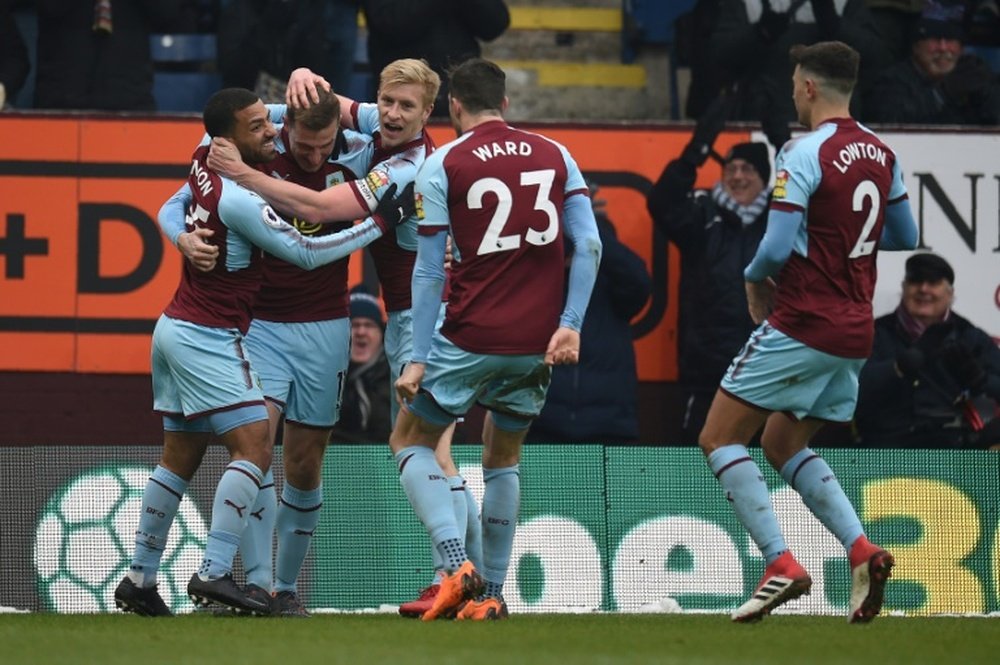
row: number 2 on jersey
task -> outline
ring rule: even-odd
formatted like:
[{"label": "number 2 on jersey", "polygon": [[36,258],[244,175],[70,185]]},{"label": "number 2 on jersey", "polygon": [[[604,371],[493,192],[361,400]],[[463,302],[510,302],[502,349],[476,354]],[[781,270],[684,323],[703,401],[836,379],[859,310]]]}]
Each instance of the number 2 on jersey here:
[{"label": "number 2 on jersey", "polygon": [[866,198],[870,200],[870,208],[861,232],[852,250],[848,256],[852,259],[869,255],[875,250],[876,241],[867,239],[871,233],[878,219],[881,203],[880,194],[874,182],[870,180],[864,180],[857,185],[853,193],[852,208],[853,212],[863,212]]},{"label": "number 2 on jersey", "polygon": [[[495,194],[497,201],[495,210],[478,250],[478,255],[515,250],[521,246],[521,236],[517,234],[502,235],[504,228],[508,222],[513,204],[513,194],[507,184],[499,179],[490,177],[477,180],[469,189],[467,195],[467,204],[470,209],[482,209],[485,195],[489,193]],[[543,231],[528,229],[523,238],[530,244],[538,246],[551,243],[558,237],[559,223],[558,212],[549,197],[555,174],[553,168],[543,170],[523,172],[520,176],[520,185],[524,187],[533,186],[537,187],[534,209],[545,213],[548,218],[548,227]]]}]

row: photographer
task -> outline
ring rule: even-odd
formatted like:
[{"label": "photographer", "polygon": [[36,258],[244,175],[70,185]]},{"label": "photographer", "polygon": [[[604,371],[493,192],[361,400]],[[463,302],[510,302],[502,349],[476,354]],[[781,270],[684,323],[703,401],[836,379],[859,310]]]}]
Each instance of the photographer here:
[{"label": "photographer", "polygon": [[1000,442],[1000,418],[984,422],[975,402],[990,402],[990,411],[995,410],[1000,394],[1000,350],[992,338],[952,310],[954,274],[952,267],[942,257],[929,253],[918,253],[907,259],[901,303],[894,312],[876,319],[873,352],[859,376],[859,400],[854,419],[861,442],[870,446],[918,448],[989,447]]}]

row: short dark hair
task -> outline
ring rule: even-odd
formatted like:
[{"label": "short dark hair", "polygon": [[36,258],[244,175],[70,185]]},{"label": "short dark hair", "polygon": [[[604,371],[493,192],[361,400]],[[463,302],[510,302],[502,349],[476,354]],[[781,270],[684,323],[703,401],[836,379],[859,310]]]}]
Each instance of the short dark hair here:
[{"label": "short dark hair", "polygon": [[312,131],[321,131],[328,128],[335,120],[339,121],[341,110],[340,101],[336,94],[318,85],[317,90],[319,102],[313,102],[308,108],[295,108],[288,106],[286,110],[287,121],[299,127]]},{"label": "short dark hair", "polygon": [[843,94],[850,95],[856,83],[860,61],[860,54],[854,49],[841,41],[827,41],[810,45],[796,44],[790,48],[790,58],[793,64],[818,76],[829,82],[834,89]]},{"label": "short dark hair", "polygon": [[244,88],[225,88],[213,94],[206,103],[203,112],[203,121],[205,129],[210,137],[231,137],[235,129],[235,114],[240,111],[260,101],[258,96],[253,92]]},{"label": "short dark hair", "polygon": [[460,102],[469,113],[477,113],[485,111],[501,111],[506,94],[505,73],[500,67],[491,61],[480,58],[473,58],[460,63],[449,70],[449,94]]}]

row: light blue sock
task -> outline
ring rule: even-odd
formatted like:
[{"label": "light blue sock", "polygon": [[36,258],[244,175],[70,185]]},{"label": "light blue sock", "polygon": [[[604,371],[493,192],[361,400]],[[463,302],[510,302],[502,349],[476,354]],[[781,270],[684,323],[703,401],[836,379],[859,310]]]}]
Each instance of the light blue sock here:
[{"label": "light blue sock", "polygon": [[256,500],[249,514],[247,526],[242,535],[239,549],[243,562],[248,583],[253,584],[268,591],[272,591],[273,577],[273,550],[275,523],[278,510],[273,474],[270,468],[265,475]]},{"label": "light blue sock", "polygon": [[299,490],[286,482],[283,488],[276,527],[277,535],[277,560],[275,580],[275,591],[296,591],[298,578],[319,521],[323,498],[322,485],[312,490]]},{"label": "light blue sock", "polygon": [[807,446],[791,458],[781,469],[781,474],[790,487],[800,494],[805,504],[829,531],[834,534],[848,551],[856,539],[864,533],[856,512],[840,486],[834,473],[827,463]]},{"label": "light blue sock", "polygon": [[167,542],[169,531],[188,483],[182,478],[159,465],[154,470],[146,484],[142,499],[142,510],[135,536],[135,551],[128,575],[137,586],[146,587],[155,585],[161,558]]},{"label": "light blue sock", "polygon": [[[459,475],[447,477],[448,484],[451,491],[451,498],[456,521],[456,525],[460,534],[466,533],[467,526],[468,512],[465,505],[464,490],[464,479]],[[432,558],[433,568],[436,572],[442,570],[444,566],[444,562],[441,555],[436,546],[432,545]]]},{"label": "light blue sock", "polygon": [[246,460],[233,460],[226,468],[218,484],[213,504],[211,526],[208,534],[203,562],[198,574],[204,579],[214,579],[231,572],[234,558],[242,535],[246,527],[250,510],[255,502],[264,474],[257,466]]},{"label": "light blue sock", "polygon": [[416,514],[427,530],[435,547],[441,555],[445,569],[452,571],[458,568],[467,557],[456,522],[451,497],[451,491],[445,475],[436,460],[433,451],[423,446],[412,446],[399,451],[395,456],[400,474],[400,482]]},{"label": "light blue sock", "polygon": [[482,531],[479,506],[471,490],[463,478],[463,490],[465,509],[467,513],[467,523],[465,540],[467,555],[477,569],[481,571],[483,564]]},{"label": "light blue sock", "polygon": [[758,466],[750,457],[746,447],[738,444],[722,446],[708,456],[708,464],[725,491],[726,497],[733,505],[736,514],[764,556],[766,563],[770,564],[787,550],[773,507],[765,480]]},{"label": "light blue sock", "polygon": [[499,597],[508,572],[519,510],[520,489],[519,476],[519,464],[508,467],[487,469],[483,468],[483,477],[485,486],[482,510],[482,544],[483,566],[481,570],[486,586],[485,595]]}]

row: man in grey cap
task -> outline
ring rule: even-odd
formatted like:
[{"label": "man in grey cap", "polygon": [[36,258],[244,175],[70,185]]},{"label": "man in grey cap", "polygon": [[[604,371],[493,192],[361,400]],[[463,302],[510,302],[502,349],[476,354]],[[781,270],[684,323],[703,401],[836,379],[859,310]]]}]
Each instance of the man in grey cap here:
[{"label": "man in grey cap", "polygon": [[859,401],[854,418],[861,442],[870,446],[919,448],[987,447],[1000,443],[1000,419],[989,421],[1000,398],[1000,350],[992,337],[953,311],[955,274],[949,263],[938,255],[925,252],[912,255],[906,262],[901,302],[894,312],[876,319],[873,352],[859,376]]}]

